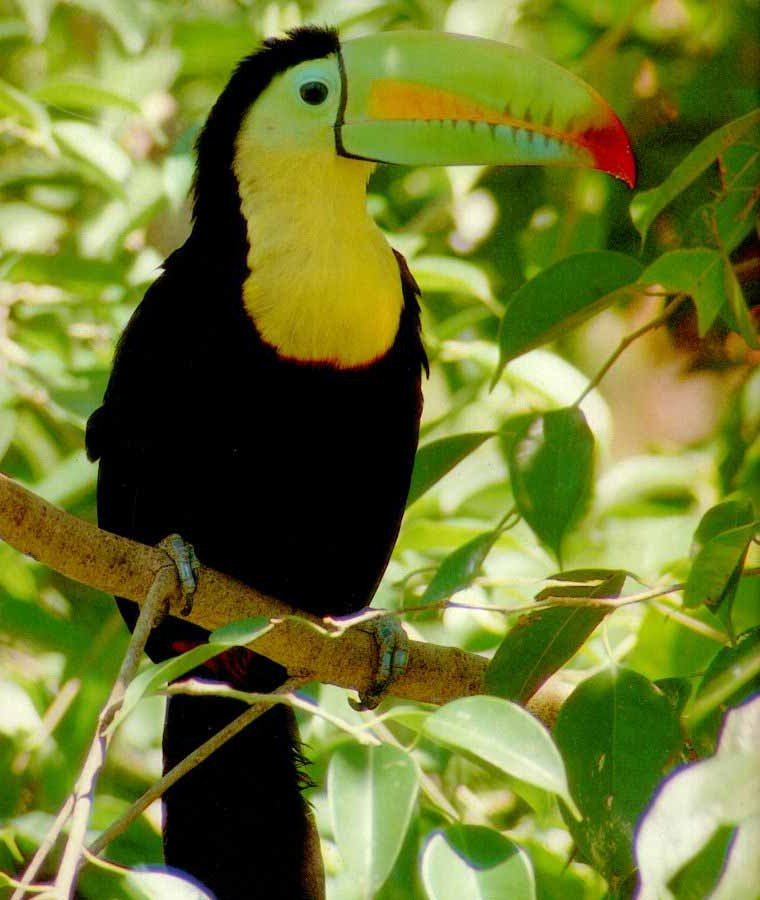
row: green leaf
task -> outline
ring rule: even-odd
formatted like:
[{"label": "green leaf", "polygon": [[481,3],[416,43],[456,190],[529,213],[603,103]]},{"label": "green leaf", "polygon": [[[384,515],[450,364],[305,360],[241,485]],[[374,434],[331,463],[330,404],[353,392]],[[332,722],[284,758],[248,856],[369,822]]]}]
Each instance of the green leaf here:
[{"label": "green leaf", "polygon": [[468,757],[474,757],[529,784],[555,793],[573,808],[561,757],[548,732],[540,722],[520,706],[496,697],[477,696],[462,698],[449,703],[432,714],[425,723],[424,732],[433,740]]},{"label": "green leaf", "polygon": [[[719,251],[705,248],[675,250],[664,254],[654,261],[641,275],[641,283],[662,285],[667,291],[674,293],[684,293],[690,296],[696,304],[700,337],[704,336],[720,313],[735,309],[737,304],[736,291],[733,284],[735,278],[728,279],[723,257]],[[746,323],[741,326],[742,335],[754,342],[753,334],[745,335]],[[742,296],[741,301],[747,309]]]},{"label": "green leaf", "polygon": [[722,648],[711,661],[697,689],[692,706],[688,714],[688,721],[691,726],[693,739],[699,750],[705,754],[714,752],[722,717],[729,707],[737,706],[751,695],[760,692],[760,625],[745,632],[737,638],[734,644]]},{"label": "green leaf", "polygon": [[152,694],[233,646],[247,645],[272,629],[270,619],[260,616],[231,623],[219,629],[213,633],[216,639],[200,645],[167,660],[146,666],[133,680],[127,688],[122,706],[114,722],[114,728],[129,715],[143,698]]},{"label": "green leaf", "polygon": [[722,312],[722,318],[729,327],[741,335],[749,346],[755,349],[759,347],[756,328],[753,320],[749,312],[748,304],[730,261],[727,257],[723,257],[723,269],[725,289],[728,302],[728,308]]},{"label": "green leaf", "polygon": [[436,603],[469,586],[478,575],[487,556],[499,536],[499,531],[489,531],[477,536],[452,552],[443,560],[419,601],[421,605]]},{"label": "green leaf", "polygon": [[716,887],[708,895],[723,900],[755,900],[760,879],[760,856],[757,851],[760,834],[760,754],[756,751],[760,743],[760,697],[727,714],[716,755],[679,770],[665,782],[641,823],[636,836],[635,850],[640,879],[638,900],[666,900],[675,896],[670,889],[671,883],[685,865],[704,849],[720,830],[736,825],[736,833]]},{"label": "green leaf", "polygon": [[417,450],[407,502],[408,507],[418,499],[460,462],[490,438],[494,436],[496,432],[475,432],[446,437],[429,443]]},{"label": "green leaf", "polygon": [[416,766],[410,756],[401,749],[389,745],[365,746],[351,743],[339,747],[333,755],[328,768],[328,792],[336,841],[342,857],[357,886],[357,897],[373,899],[392,870],[405,839],[417,797],[418,783]]},{"label": "green leaf", "polygon": [[728,826],[718,828],[709,842],[669,881],[668,887],[679,900],[698,900],[715,897],[714,891],[717,887],[723,867],[732,844],[736,837],[736,829]]},{"label": "green leaf", "polygon": [[519,511],[536,535],[560,558],[562,540],[568,529],[584,512],[590,495],[592,479],[594,439],[582,411],[575,406],[527,416],[508,448],[508,464],[513,493]]},{"label": "green leaf", "polygon": [[716,234],[723,252],[731,254],[753,229],[758,202],[760,198],[755,188],[760,181],[760,130],[753,128],[743,137],[742,142],[728,148],[719,158],[722,189],[716,198],[698,210],[693,217],[694,244],[716,245]]},{"label": "green leaf", "polygon": [[680,715],[685,707],[690,698],[692,691],[692,684],[691,679],[682,677],[667,677],[655,680],[654,685],[666,696],[676,713]]},{"label": "green leaf", "polygon": [[106,107],[115,107],[125,109],[138,114],[141,108],[132,100],[96,84],[84,81],[61,79],[55,79],[46,82],[35,89],[34,96],[37,100],[67,109],[82,110],[96,110]]},{"label": "green leaf", "polygon": [[661,211],[667,206],[716,160],[727,149],[738,142],[749,129],[760,122],[760,109],[757,109],[715,131],[694,148],[671,173],[667,179],[658,187],[638,194],[631,203],[631,214],[633,221],[643,240],[645,240],[649,228]]},{"label": "green leaf", "polygon": [[632,842],[635,826],[661,778],[664,769],[681,744],[678,716],[667,697],[643,676],[631,670],[616,668],[603,671],[580,684],[562,707],[555,728],[555,737],[566,765],[571,792],[583,816],[582,821],[567,821],[584,858],[608,879],[623,880],[633,872]]},{"label": "green leaf", "polygon": [[748,500],[727,500],[716,505],[708,510],[702,517],[694,535],[695,552],[699,550],[711,539],[726,531],[752,523],[754,519],[754,512],[752,502]]},{"label": "green leaf", "polygon": [[[489,693],[524,704],[548,678],[574,656],[602,620],[611,612],[611,608],[591,606],[561,607],[544,609],[522,616],[510,630],[497,650],[486,671],[485,683]],[[541,600],[548,591],[550,596],[565,597],[613,598],[620,595],[626,576],[625,572],[613,572],[600,584],[593,587],[579,585],[555,586],[542,593]]]},{"label": "green leaf", "polygon": [[700,548],[692,564],[684,592],[684,604],[688,609],[704,604],[713,610],[719,609],[726,602],[731,603],[736,590],[737,584],[747,551],[760,523],[752,523],[722,531],[709,538]]},{"label": "green leaf", "polygon": [[215,644],[222,647],[245,646],[257,639],[267,632],[273,627],[269,618],[265,616],[254,616],[232,622],[214,630],[209,635],[209,644]]},{"label": "green leaf", "polygon": [[611,250],[579,254],[566,258],[544,270],[520,287],[510,298],[500,326],[500,359],[492,383],[497,383],[506,364],[516,357],[567,332],[614,302],[620,290],[636,282],[642,271],[641,263],[629,256]]},{"label": "green leaf", "polygon": [[84,168],[85,174],[93,175],[111,190],[121,194],[125,182],[132,170],[131,160],[124,150],[102,130],[84,122],[65,120],[56,122],[53,127],[53,133],[60,146]]},{"label": "green leaf", "polygon": [[[694,535],[693,548],[694,562],[688,578],[683,600],[687,606],[697,606],[704,603],[713,611],[719,611],[726,628],[731,629],[731,612],[749,543],[759,523],[754,523],[754,511],[751,501],[729,500],[717,505],[705,513]],[[742,538],[744,528],[748,532]]]},{"label": "green leaf", "polygon": [[421,874],[426,893],[430,900],[496,900],[501,897],[511,900],[533,900],[536,895],[534,875],[527,855],[514,843],[493,829],[471,825],[454,825],[433,833],[423,852],[421,863]]}]

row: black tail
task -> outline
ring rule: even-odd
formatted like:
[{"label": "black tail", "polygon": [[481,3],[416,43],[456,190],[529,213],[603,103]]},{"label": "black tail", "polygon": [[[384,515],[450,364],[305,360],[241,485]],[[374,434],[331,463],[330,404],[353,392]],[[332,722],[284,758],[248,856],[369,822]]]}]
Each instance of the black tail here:
[{"label": "black tail", "polygon": [[[165,798],[164,844],[166,863],[191,874],[214,892],[218,900],[248,900],[257,896],[271,900],[315,900],[321,896],[321,871],[315,872],[313,837],[307,804],[302,797],[297,733],[292,710],[278,705],[264,714],[169,789]],[[164,735],[164,766],[166,771],[246,709],[245,704],[228,699],[179,695],[169,698]]]}]

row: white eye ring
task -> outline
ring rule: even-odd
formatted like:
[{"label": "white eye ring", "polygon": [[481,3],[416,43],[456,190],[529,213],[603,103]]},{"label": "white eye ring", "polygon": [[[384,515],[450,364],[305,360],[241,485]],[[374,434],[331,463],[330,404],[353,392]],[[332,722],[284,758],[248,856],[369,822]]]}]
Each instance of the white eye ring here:
[{"label": "white eye ring", "polygon": [[302,100],[309,105],[315,106],[322,105],[329,95],[329,87],[324,81],[313,79],[303,83],[299,89],[299,94]]}]

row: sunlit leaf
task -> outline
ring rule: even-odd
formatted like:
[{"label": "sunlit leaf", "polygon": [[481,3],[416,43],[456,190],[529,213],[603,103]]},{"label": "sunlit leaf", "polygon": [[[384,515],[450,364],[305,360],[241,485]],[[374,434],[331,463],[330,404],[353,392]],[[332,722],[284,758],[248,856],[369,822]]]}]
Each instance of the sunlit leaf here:
[{"label": "sunlit leaf", "polygon": [[635,826],[661,778],[666,765],[681,745],[678,717],[669,700],[646,678],[631,670],[615,668],[603,671],[580,684],[560,710],[554,734],[566,766],[571,792],[584,818],[579,822],[568,817],[568,824],[584,858],[607,878],[624,879],[633,872],[632,840]]},{"label": "sunlit leaf", "polygon": [[433,441],[419,448],[416,455],[407,502],[407,507],[413,503],[459,463],[488,439],[494,436],[496,432],[475,432],[451,436]]},{"label": "sunlit leaf", "polygon": [[563,763],[548,731],[529,713],[521,707],[500,698],[481,696],[462,698],[449,703],[431,715],[425,723],[424,731],[431,739],[467,756],[474,757],[532,785],[555,793],[571,804]]},{"label": "sunlit leaf", "polygon": [[576,406],[525,417],[515,438],[511,441],[508,452],[508,463],[512,488],[519,511],[539,538],[559,557],[563,538],[569,528],[584,512],[590,495],[592,476],[594,439],[583,414]]},{"label": "sunlit leaf", "polygon": [[716,160],[719,155],[731,146],[739,141],[748,130],[760,122],[760,108],[729,123],[711,134],[693,149],[671,173],[665,181],[656,188],[637,194],[631,205],[631,213],[633,220],[643,239],[645,239],[649,228],[661,211],[667,206]]},{"label": "sunlit leaf", "polygon": [[466,825],[453,825],[441,831],[434,832],[423,852],[421,863],[421,873],[427,896],[432,900],[494,900],[507,897],[511,900],[532,900],[536,896],[533,872],[528,857],[518,846],[496,831],[482,826]]},{"label": "sunlit leaf", "polygon": [[11,737],[36,734],[43,723],[27,691],[20,685],[10,680],[2,679],[0,683],[0,734]]},{"label": "sunlit leaf", "polygon": [[132,870],[125,873],[121,884],[130,900],[213,900],[214,896],[211,892],[206,890],[197,882],[182,878],[179,873],[167,871],[138,871]]},{"label": "sunlit leaf", "polygon": [[424,296],[429,293],[442,292],[472,296],[488,303],[493,303],[493,297],[488,279],[484,272],[474,264],[463,260],[449,257],[419,256],[414,259],[411,266],[415,278]]},{"label": "sunlit leaf", "polygon": [[17,202],[4,202],[0,208],[0,249],[27,252],[49,252],[53,244],[62,236],[66,229],[66,222],[62,217],[27,203]]},{"label": "sunlit leaf", "polygon": [[37,43],[41,43],[47,34],[50,14],[54,0],[16,0],[17,4],[21,11],[27,24],[33,40]]},{"label": "sunlit leaf", "polygon": [[719,831],[729,826],[736,829],[728,856],[721,870],[718,884],[712,887],[708,896],[722,900],[755,900],[760,879],[760,855],[756,852],[760,835],[760,754],[756,751],[760,743],[760,697],[728,712],[715,756],[679,770],[664,783],[643,819],[636,835],[635,850],[639,873],[638,900],[666,900],[675,896],[671,890],[671,882],[691,859],[703,850]]},{"label": "sunlit leaf", "polygon": [[402,750],[389,745],[365,746],[352,743],[339,747],[332,756],[328,771],[328,791],[336,841],[342,857],[355,882],[357,898],[374,898],[393,867],[404,842],[415,804],[418,788],[416,767],[410,756]]},{"label": "sunlit leaf", "polygon": [[638,261],[624,254],[610,251],[580,253],[567,258],[544,270],[520,287],[510,298],[500,326],[500,361],[493,378],[493,384],[498,381],[506,364],[514,358],[567,332],[603,309],[617,299],[620,290],[635,283],[641,274],[642,266]]}]

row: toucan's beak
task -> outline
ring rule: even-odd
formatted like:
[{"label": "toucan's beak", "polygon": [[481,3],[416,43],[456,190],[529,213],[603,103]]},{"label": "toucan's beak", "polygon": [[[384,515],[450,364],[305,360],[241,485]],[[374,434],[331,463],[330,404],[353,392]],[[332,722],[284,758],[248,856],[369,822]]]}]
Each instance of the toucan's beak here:
[{"label": "toucan's beak", "polygon": [[616,114],[593,88],[566,70],[525,50],[493,41],[441,33],[408,31],[383,33],[343,42],[340,54],[343,97],[335,131],[338,151],[343,155],[390,163],[421,165],[451,165],[462,164],[583,166],[608,172],[633,187],[635,180],[635,162],[628,137]]}]

